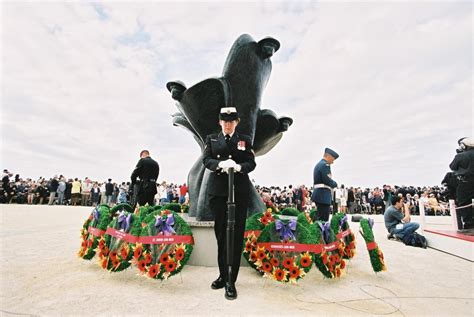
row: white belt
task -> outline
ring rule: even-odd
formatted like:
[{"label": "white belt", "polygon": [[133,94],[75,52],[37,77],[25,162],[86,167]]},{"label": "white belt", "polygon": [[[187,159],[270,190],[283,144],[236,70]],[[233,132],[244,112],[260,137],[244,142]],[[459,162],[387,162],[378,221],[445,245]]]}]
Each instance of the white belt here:
[{"label": "white belt", "polygon": [[320,188],[326,188],[331,190],[333,189],[329,186],[324,184],[315,184],[314,187],[315,189]]}]

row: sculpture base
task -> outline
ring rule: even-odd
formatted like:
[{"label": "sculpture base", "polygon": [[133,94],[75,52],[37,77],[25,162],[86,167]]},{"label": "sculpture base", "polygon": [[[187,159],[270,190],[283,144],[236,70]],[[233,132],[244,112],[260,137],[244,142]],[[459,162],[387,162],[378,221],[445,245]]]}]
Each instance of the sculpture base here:
[{"label": "sculpture base", "polygon": [[[187,265],[203,266],[210,267],[217,267],[217,245],[214,232],[214,221],[197,221],[195,217],[191,217],[187,214],[179,214],[188,224],[190,226],[193,233],[194,241],[194,248]],[[242,256],[241,261],[241,266],[248,266],[247,262]]]}]

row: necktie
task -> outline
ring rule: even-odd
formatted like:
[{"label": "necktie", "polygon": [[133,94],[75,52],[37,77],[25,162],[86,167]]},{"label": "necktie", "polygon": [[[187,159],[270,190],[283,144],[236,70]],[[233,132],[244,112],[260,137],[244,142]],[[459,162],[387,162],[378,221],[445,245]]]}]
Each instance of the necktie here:
[{"label": "necktie", "polygon": [[226,144],[227,143],[229,143],[230,137],[230,135],[225,135]]}]

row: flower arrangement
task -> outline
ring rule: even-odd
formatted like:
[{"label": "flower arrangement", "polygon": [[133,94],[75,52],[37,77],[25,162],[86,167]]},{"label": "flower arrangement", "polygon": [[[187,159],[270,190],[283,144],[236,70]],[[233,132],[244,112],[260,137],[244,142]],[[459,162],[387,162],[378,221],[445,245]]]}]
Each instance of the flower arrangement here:
[{"label": "flower arrangement", "polygon": [[145,218],[146,225],[141,229],[139,241],[132,249],[132,262],[139,270],[140,274],[152,279],[166,279],[180,272],[189,259],[193,249],[193,238],[191,230],[189,226],[176,212],[164,208],[154,211]]},{"label": "flower arrangement", "polygon": [[135,245],[137,243],[141,228],[140,216],[123,210],[119,214],[115,216],[109,224],[106,231],[105,235],[100,238],[97,249],[99,252],[99,263],[102,268],[112,272],[116,272],[124,270],[130,266],[130,261],[133,254],[132,252]]},{"label": "flower arrangement", "polygon": [[386,267],[383,254],[377,243],[375,241],[372,228],[373,228],[374,223],[373,219],[362,218],[360,221],[360,232],[366,242],[367,247],[369,254],[372,267],[375,272],[386,271]]},{"label": "flower arrangement", "polygon": [[257,259],[255,256],[257,248],[257,240],[261,232],[266,226],[275,221],[276,214],[272,208],[268,207],[264,213],[259,213],[255,214],[248,218],[247,217],[244,235],[243,251],[243,255],[251,267],[257,269],[255,263]]},{"label": "flower arrangement", "polygon": [[81,232],[81,246],[78,253],[78,256],[86,260],[90,260],[95,256],[97,247],[100,239],[104,234],[108,224],[111,219],[111,212],[109,206],[104,204],[99,206],[95,207],[83,225]]},{"label": "flower arrangement", "polygon": [[311,226],[312,232],[315,236],[317,243],[322,244],[321,252],[315,255],[315,264],[323,275],[328,278],[336,278],[341,277],[345,268],[346,264],[343,258],[344,252],[344,244],[338,240],[331,227],[329,222],[323,222],[317,221]]},{"label": "flower arrangement", "polygon": [[341,241],[344,245],[343,246],[344,250],[343,257],[345,259],[352,259],[355,255],[356,242],[354,233],[350,229],[349,223],[347,219],[347,215],[342,213],[337,213],[332,216],[330,224],[331,228],[336,236],[337,239]]},{"label": "flower arrangement", "polygon": [[257,240],[256,250],[250,252],[249,256],[255,267],[259,271],[265,276],[279,282],[286,283],[295,283],[309,272],[314,261],[313,249],[316,242],[309,229],[310,226],[304,215],[296,217],[294,216],[286,217],[280,216],[275,217],[275,221],[268,224],[263,230]]}]

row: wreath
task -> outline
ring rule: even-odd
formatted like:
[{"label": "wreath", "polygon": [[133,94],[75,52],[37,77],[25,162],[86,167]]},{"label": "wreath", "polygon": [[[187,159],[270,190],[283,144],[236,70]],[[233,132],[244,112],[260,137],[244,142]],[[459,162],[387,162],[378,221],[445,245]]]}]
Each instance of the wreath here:
[{"label": "wreath", "polygon": [[386,267],[383,254],[380,248],[374,239],[373,230],[372,230],[374,223],[373,219],[362,218],[360,221],[360,232],[364,239],[366,243],[369,254],[372,267],[375,272],[386,271]]},{"label": "wreath", "polygon": [[309,229],[310,225],[306,219],[305,215],[301,214],[298,217],[281,215],[277,216],[275,220],[267,225],[263,230],[257,240],[257,250],[250,254],[251,259],[255,259],[254,265],[258,271],[263,272],[264,276],[284,283],[288,282],[293,283],[305,276],[309,271],[314,260],[314,256],[312,253],[317,242]]},{"label": "wreath", "polygon": [[256,254],[257,248],[257,240],[261,233],[264,228],[269,224],[275,221],[275,214],[272,208],[270,207],[263,213],[258,213],[251,216],[247,218],[246,223],[244,235],[243,252],[243,256],[251,267],[258,270],[255,264],[257,260]]},{"label": "wreath", "polygon": [[353,258],[355,254],[356,242],[354,233],[350,229],[349,223],[346,214],[342,213],[337,213],[331,217],[331,228],[338,239],[343,243],[344,250],[343,259],[349,259]]},{"label": "wreath", "polygon": [[155,279],[166,279],[180,272],[189,259],[193,249],[193,239],[192,232],[189,226],[176,212],[166,209],[159,209],[149,214],[145,219],[146,226],[141,229],[141,236],[138,243],[133,248],[133,257],[132,261],[138,268],[141,274],[147,277]]},{"label": "wreath", "polygon": [[94,257],[96,253],[96,249],[98,245],[99,238],[103,236],[109,222],[111,218],[111,212],[108,205],[103,204],[95,207],[83,225],[81,232],[81,236],[82,240],[80,250],[79,248],[78,256],[86,260],[90,260]]},{"label": "wreath", "polygon": [[323,275],[328,278],[333,278],[341,276],[346,265],[345,261],[343,260],[344,250],[343,243],[339,241],[331,227],[329,222],[325,222],[317,221],[311,226],[313,235],[315,235],[317,243],[321,243],[322,247],[320,253],[316,253],[315,258],[315,264]]},{"label": "wreath", "polygon": [[130,261],[132,257],[132,249],[137,242],[141,227],[140,216],[123,210],[119,214],[115,216],[108,226],[104,236],[103,235],[99,241],[98,247],[99,255],[99,263],[102,268],[112,272],[116,272],[124,270],[130,266]]}]

